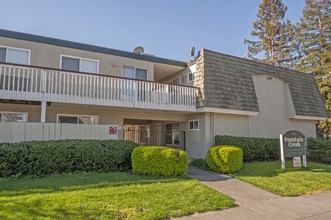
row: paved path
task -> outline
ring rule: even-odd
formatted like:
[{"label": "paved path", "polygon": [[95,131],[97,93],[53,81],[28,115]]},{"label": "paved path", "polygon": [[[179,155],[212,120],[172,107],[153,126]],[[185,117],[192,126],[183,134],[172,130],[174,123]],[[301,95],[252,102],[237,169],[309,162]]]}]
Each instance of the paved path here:
[{"label": "paved path", "polygon": [[193,167],[189,167],[188,175],[197,179],[208,186],[232,197],[239,206],[237,207],[221,211],[211,212],[178,218],[182,220],[191,219],[201,219],[210,220],[214,219],[247,220],[252,219],[256,220],[263,219],[294,219],[317,220],[331,220],[331,191],[326,192],[313,195],[306,195],[298,197],[281,197],[246,183],[218,173],[204,171]]}]

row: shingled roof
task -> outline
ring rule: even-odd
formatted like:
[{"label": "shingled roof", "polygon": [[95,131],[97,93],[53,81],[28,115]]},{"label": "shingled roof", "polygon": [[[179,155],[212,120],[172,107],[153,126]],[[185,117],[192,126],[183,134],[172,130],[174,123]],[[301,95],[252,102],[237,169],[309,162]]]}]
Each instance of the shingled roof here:
[{"label": "shingled roof", "polygon": [[201,104],[205,107],[209,107],[249,111],[259,111],[259,108],[254,86],[252,74],[265,74],[275,76],[288,82],[295,110],[297,116],[324,117],[329,117],[324,102],[320,94],[312,74],[294,71],[242,58],[235,57],[203,49],[202,56],[198,61],[203,62],[204,76],[204,99]]}]

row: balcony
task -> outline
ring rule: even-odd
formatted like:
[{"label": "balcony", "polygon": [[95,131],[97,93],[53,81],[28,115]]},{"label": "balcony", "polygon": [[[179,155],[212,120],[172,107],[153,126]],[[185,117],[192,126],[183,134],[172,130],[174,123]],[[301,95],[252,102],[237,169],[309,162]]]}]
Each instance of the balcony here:
[{"label": "balcony", "polygon": [[136,108],[192,112],[196,111],[196,97],[198,93],[198,88],[194,87],[174,85],[161,83],[109,76],[98,74],[90,74],[78,72],[73,72],[47,68],[19,65],[14,64],[0,63],[0,99],[66,103],[107,106]]}]

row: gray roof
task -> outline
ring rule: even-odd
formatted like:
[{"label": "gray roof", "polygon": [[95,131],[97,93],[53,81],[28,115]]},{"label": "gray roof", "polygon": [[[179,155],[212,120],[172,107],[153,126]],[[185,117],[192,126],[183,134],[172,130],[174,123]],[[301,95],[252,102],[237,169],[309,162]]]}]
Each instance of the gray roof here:
[{"label": "gray roof", "polygon": [[203,49],[204,59],[204,91],[205,99],[202,104],[206,107],[212,107],[230,109],[252,111],[259,111],[259,108],[252,78],[252,74],[268,74],[280,78],[289,83],[289,87],[291,94],[296,114],[301,116],[322,117],[329,117],[324,103],[312,74],[299,72],[258,62],[242,58],[235,57]]},{"label": "gray roof", "polygon": [[53,45],[82,50],[94,52],[107,54],[129,58],[147,61],[176,66],[186,67],[186,63],[181,61],[173,60],[154,56],[134,53],[130,52],[124,51],[103,47],[86,44],[69,41],[58,39],[37,35],[30,34],[26,33],[12,31],[8,30],[0,29],[0,36],[10,38],[28,41]]}]

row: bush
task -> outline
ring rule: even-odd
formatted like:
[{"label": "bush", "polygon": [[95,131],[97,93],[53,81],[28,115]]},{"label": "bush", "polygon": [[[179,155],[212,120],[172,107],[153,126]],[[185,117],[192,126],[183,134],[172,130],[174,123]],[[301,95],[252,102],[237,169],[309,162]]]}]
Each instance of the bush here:
[{"label": "bush", "polygon": [[268,161],[275,160],[279,159],[280,151],[279,145],[280,143],[279,139],[264,138],[246,137],[224,136],[220,136],[218,134],[215,138],[215,146],[222,145],[230,145],[237,146],[243,150],[243,160],[247,162],[250,161]]},{"label": "bush", "polygon": [[308,138],[307,151],[308,149],[308,156],[311,160],[324,163],[331,164],[331,140],[324,140],[312,138]]},{"label": "bush", "polygon": [[206,160],[204,159],[195,159],[191,161],[190,164],[192,166],[194,166],[201,169],[205,170],[209,171],[207,170],[211,170],[210,169]]},{"label": "bush", "polygon": [[207,155],[207,162],[211,170],[218,172],[225,173],[233,173],[240,170],[242,168],[243,164],[243,153],[242,149],[239,148],[234,146],[216,146],[209,149]]},{"label": "bush", "polygon": [[158,146],[141,146],[135,148],[132,153],[132,168],[134,173],[140,174],[144,174],[156,176],[179,176],[187,174],[188,162],[188,157],[187,153],[181,150],[166,147]]},{"label": "bush", "polygon": [[6,144],[0,144],[0,177],[4,177],[15,176],[19,177],[26,176],[41,176],[58,173],[63,173],[83,171],[105,172],[110,171],[123,171],[131,169],[131,153],[136,144],[130,141],[118,140],[60,140],[56,141],[36,141]]}]

